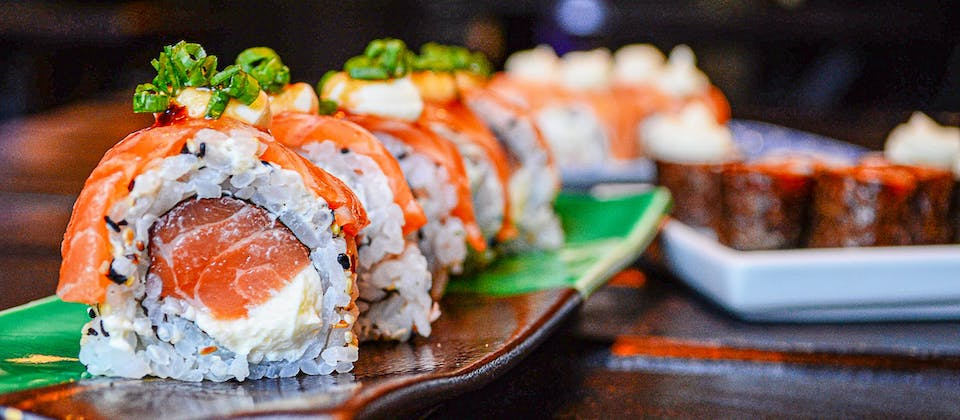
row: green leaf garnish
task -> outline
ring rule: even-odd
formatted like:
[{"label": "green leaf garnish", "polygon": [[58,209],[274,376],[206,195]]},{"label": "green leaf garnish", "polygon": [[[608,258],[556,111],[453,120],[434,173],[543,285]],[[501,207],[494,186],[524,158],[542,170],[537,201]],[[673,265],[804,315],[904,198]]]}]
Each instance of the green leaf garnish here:
[{"label": "green leaf garnish", "polygon": [[217,70],[218,61],[216,56],[206,54],[205,50],[198,44],[181,41],[174,45],[165,46],[157,59],[150,60],[157,73],[152,82],[139,85],[135,91],[133,103],[134,112],[162,112],[168,108],[172,99],[179,95],[185,87],[209,88],[212,92],[206,111],[206,117],[215,119],[220,117],[232,98],[248,106],[259,97],[260,85],[255,78],[243,71],[240,65],[227,66],[222,72]]},{"label": "green leaf garnish", "polygon": [[414,55],[408,50],[404,42],[398,39],[387,38],[375,40],[369,43],[362,55],[351,58],[344,64],[344,69],[353,79],[372,80],[380,80],[403,77],[410,71],[411,66]]},{"label": "green leaf garnish", "polygon": [[255,47],[246,49],[238,55],[236,62],[242,69],[256,79],[265,91],[272,94],[279,93],[290,81],[290,72],[288,67],[284,65],[279,56],[275,51],[267,47]]}]

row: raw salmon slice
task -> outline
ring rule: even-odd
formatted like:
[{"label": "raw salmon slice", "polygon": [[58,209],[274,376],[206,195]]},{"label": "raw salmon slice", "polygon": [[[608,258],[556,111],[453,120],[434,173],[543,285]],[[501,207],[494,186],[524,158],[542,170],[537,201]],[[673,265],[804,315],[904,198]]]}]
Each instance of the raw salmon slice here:
[{"label": "raw salmon slice", "polygon": [[236,319],[246,316],[248,309],[265,302],[310,264],[309,251],[290,230],[261,207],[234,198],[222,197],[214,199],[189,199],[179,204],[157,220],[150,229],[150,243],[151,273],[158,275],[163,282],[161,297],[171,296],[186,300],[199,307],[206,307],[216,319]]}]

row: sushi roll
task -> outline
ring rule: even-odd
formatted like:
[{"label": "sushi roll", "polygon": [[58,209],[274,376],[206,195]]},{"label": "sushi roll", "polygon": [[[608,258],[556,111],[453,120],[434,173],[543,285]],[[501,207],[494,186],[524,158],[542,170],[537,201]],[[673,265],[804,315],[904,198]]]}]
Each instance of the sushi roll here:
[{"label": "sushi roll", "polygon": [[553,208],[553,203],[560,189],[560,174],[549,145],[543,136],[530,109],[508,96],[488,87],[489,80],[478,72],[457,71],[455,75],[463,103],[489,128],[506,152],[511,175],[508,185],[510,208],[510,218],[517,230],[517,236],[502,247],[506,252],[519,252],[538,249],[545,250],[558,249],[563,243],[563,234],[559,220]]},{"label": "sushi roll", "polygon": [[912,240],[914,244],[941,244],[953,242],[959,239],[956,235],[957,221],[960,210],[953,202],[957,189],[955,180],[960,177],[960,173],[955,170],[956,162],[960,161],[960,128],[954,127],[942,126],[921,112],[915,112],[910,118],[908,122],[895,127],[888,136],[884,151],[884,158],[891,163],[901,165],[911,171],[917,180],[917,190],[911,201],[910,222]]},{"label": "sushi roll", "polygon": [[356,235],[369,222],[359,200],[344,184],[274,140],[266,130],[270,121],[269,101],[256,80],[234,65],[217,72],[216,57],[207,55],[200,45],[182,42],[166,48],[152,64],[158,72],[152,83],[140,85],[134,97],[134,111],[156,113],[157,124],[129,135],[108,151],[87,180],[77,200],[62,245],[63,259],[57,293],[63,300],[89,304],[90,321],[84,326],[79,358],[91,374],[137,378],[149,375],[191,381],[280,377],[350,371],[357,358],[358,340],[352,329],[358,313],[355,298]]},{"label": "sushi roll", "polygon": [[[358,248],[357,281],[359,292],[357,303],[361,314],[354,327],[361,341],[374,339],[406,341],[416,334],[427,338],[431,332],[431,323],[440,316],[439,305],[430,297],[431,275],[417,243],[405,236],[418,231],[426,222],[426,216],[407,186],[398,163],[372,134],[353,123],[329,116],[318,115],[319,101],[314,89],[306,83],[290,84],[287,76],[271,94],[272,132],[278,141],[295,150],[321,168],[342,180],[357,194],[369,217],[371,223],[359,232],[357,239]],[[276,72],[256,71],[273,63],[282,63],[279,56],[269,48],[259,47],[246,50],[238,56],[237,63],[267,85]]]},{"label": "sushi roll", "polygon": [[722,215],[722,180],[721,175],[724,165],[738,160],[739,154],[733,142],[731,132],[726,126],[718,124],[708,108],[699,103],[690,103],[679,114],[657,114],[647,119],[641,126],[644,148],[656,164],[658,183],[668,188],[674,199],[672,216],[693,227],[710,229],[717,233]]},{"label": "sushi roll", "polygon": [[414,71],[410,76],[424,99],[424,109],[418,123],[454,145],[461,154],[469,180],[477,222],[489,246],[486,255],[474,254],[473,262],[483,266],[493,258],[496,245],[510,241],[517,235],[511,219],[509,191],[510,169],[506,152],[493,134],[461,101],[455,72],[478,72],[483,77],[489,70],[489,64],[480,53],[471,53],[464,48],[430,43],[423,46],[420,55],[414,61]]},{"label": "sushi roll", "polygon": [[547,141],[560,168],[592,167],[599,166],[610,160],[609,153],[613,126],[602,112],[615,113],[617,108],[589,94],[594,91],[603,91],[607,85],[609,73],[609,51],[573,52],[560,59],[549,46],[542,45],[534,49],[517,52],[510,56],[505,65],[505,72],[497,75],[489,82],[488,88],[530,110],[537,126]]},{"label": "sushi roll", "polygon": [[694,102],[704,105],[716,119],[719,124],[725,124],[730,118],[730,106],[722,92],[711,84],[710,80],[696,65],[696,58],[692,50],[687,45],[679,45],[672,50],[668,58],[657,48],[648,44],[632,44],[620,48],[614,55],[613,87],[618,103],[623,107],[633,131],[633,140],[643,144],[641,125],[646,118],[659,113],[673,113]]},{"label": "sushi roll", "polygon": [[322,81],[320,91],[322,100],[335,102],[338,106],[337,114],[357,124],[374,134],[397,160],[415,198],[426,214],[427,222],[415,235],[433,276],[431,296],[438,300],[442,295],[450,275],[462,273],[469,248],[479,254],[486,252],[487,244],[476,220],[468,178],[462,157],[454,145],[417,123],[424,109],[424,101],[410,76],[411,56],[402,41],[391,39],[371,41],[363,55],[351,59],[346,62],[344,71],[331,74]]},{"label": "sushi roll", "polygon": [[834,247],[885,246],[908,245],[911,241],[911,233],[907,223],[911,209],[910,203],[916,188],[916,178],[908,169],[894,165],[872,164],[862,164],[853,166],[824,167],[815,173],[808,246],[813,248]]},{"label": "sushi roll", "polygon": [[718,240],[723,244],[739,250],[786,249],[802,247],[805,241],[805,231],[816,163],[813,159],[800,156],[775,156],[748,163],[732,163],[722,168],[722,218],[719,222]]}]

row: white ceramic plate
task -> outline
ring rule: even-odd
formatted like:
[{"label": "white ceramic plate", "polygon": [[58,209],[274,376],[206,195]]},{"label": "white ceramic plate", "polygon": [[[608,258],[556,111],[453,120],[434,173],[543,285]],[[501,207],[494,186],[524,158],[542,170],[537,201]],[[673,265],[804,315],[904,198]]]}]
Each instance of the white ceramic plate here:
[{"label": "white ceramic plate", "polygon": [[[664,257],[668,268],[682,280],[732,313],[747,320],[779,322],[831,322],[960,319],[960,245],[785,250],[771,251],[738,251],[720,244],[711,236],[672,219],[663,230]],[[852,160],[865,151],[861,148],[814,135],[769,124],[746,121],[732,121],[731,125],[736,141],[751,157],[780,152],[803,152],[834,158]]]},{"label": "white ceramic plate", "polygon": [[738,251],[720,244],[713,237],[671,219],[665,226],[662,233],[664,257],[667,267],[682,280],[732,313],[746,320],[780,322],[831,322],[960,319],[960,246],[954,245],[760,251]]}]

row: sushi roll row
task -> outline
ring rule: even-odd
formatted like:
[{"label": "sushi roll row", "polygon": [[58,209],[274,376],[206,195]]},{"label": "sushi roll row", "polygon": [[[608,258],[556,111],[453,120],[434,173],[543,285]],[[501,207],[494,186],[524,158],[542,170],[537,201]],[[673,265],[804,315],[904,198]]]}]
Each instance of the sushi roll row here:
[{"label": "sushi roll row", "polygon": [[649,152],[645,146],[647,140],[641,125],[654,116],[680,114],[685,107],[696,104],[704,108],[719,123],[725,123],[730,117],[729,106],[724,96],[696,66],[696,59],[691,49],[683,44],[674,48],[667,57],[655,47],[645,44],[623,46],[615,54],[606,49],[568,52],[559,58],[551,47],[545,45],[512,54],[505,63],[505,71],[493,77],[487,88],[530,113],[554,154],[561,168],[593,168],[612,164],[626,165]]},{"label": "sushi roll row", "polygon": [[367,340],[402,340],[431,335],[431,323],[440,316],[439,301],[450,276],[481,269],[500,253],[559,247],[563,235],[551,206],[559,185],[550,152],[526,117],[511,114],[512,122],[501,126],[485,92],[490,65],[481,57],[462,48],[429,44],[417,55],[397,39],[373,40],[362,54],[347,61],[342,71],[329,72],[317,87],[291,82],[290,71],[275,51],[265,47],[249,48],[223,69],[200,45],[184,42],[166,46],[152,64],[158,76],[136,88],[133,111],[154,113],[156,124],[127,136],[108,151],[87,180],[75,204],[61,249],[63,259],[57,293],[63,300],[89,304],[90,321],[84,326],[79,359],[92,374],[135,378],[153,376],[192,381],[258,378],[348,372],[360,356],[360,343]]},{"label": "sushi roll row", "polygon": [[957,193],[958,163],[960,159],[960,128],[940,126],[923,114],[917,113],[906,123],[890,132],[884,154],[869,154],[855,162],[842,162],[811,155],[775,155],[744,161],[721,126],[709,127],[709,117],[701,110],[699,117],[689,111],[682,114],[685,118],[653,119],[645,125],[650,143],[650,151],[656,160],[660,183],[672,190],[675,200],[674,217],[687,224],[714,233],[720,242],[738,250],[947,244],[960,242]]}]

